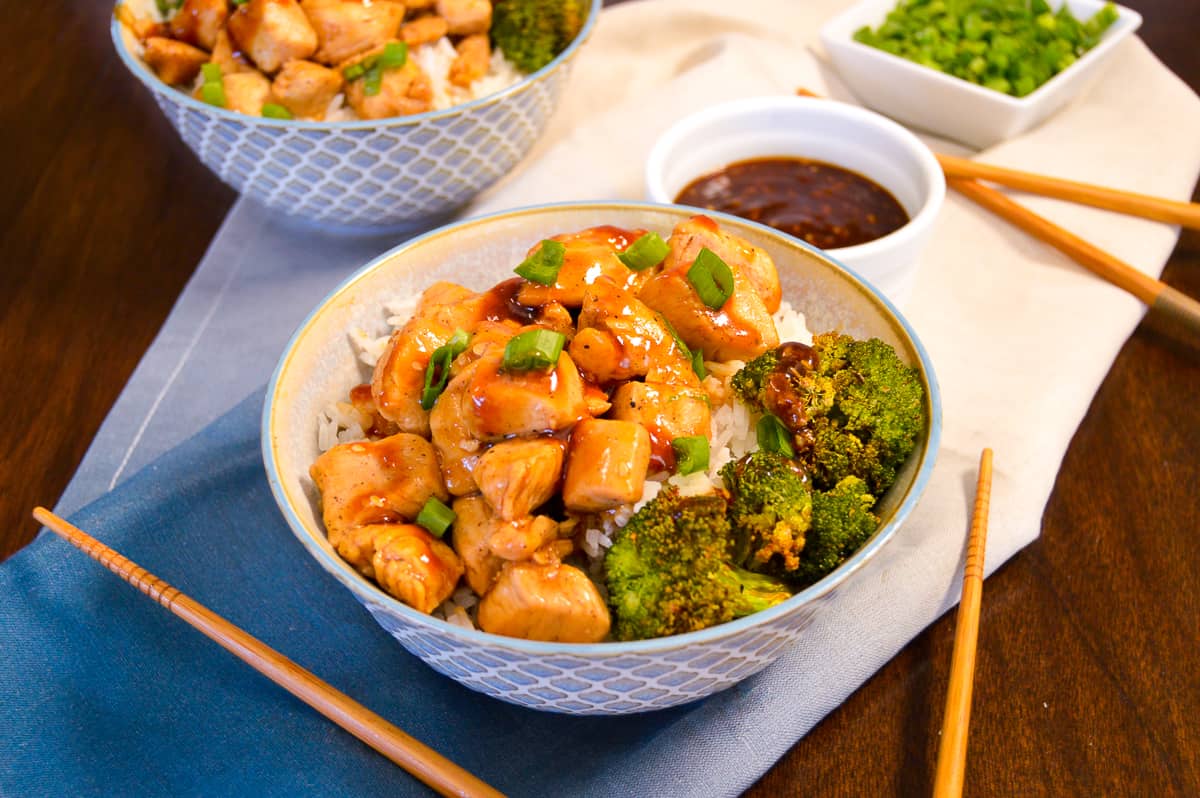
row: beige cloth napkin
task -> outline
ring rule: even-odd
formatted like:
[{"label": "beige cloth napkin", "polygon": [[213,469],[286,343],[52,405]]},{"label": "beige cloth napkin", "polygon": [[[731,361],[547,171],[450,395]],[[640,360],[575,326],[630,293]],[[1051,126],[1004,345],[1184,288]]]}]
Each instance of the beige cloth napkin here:
[{"label": "beige cloth napkin", "polygon": [[[931,354],[944,398],[944,435],[936,469],[925,496],[879,564],[876,589],[861,590],[878,598],[889,581],[910,586],[900,602],[891,592],[887,616],[914,634],[958,599],[958,574],[980,449],[992,445],[996,453],[988,558],[988,573],[1038,535],[1041,516],[1067,445],[1116,353],[1144,313],[1138,301],[1081,269],[1062,255],[951,193],[920,263],[914,296],[903,310]],[[846,2],[771,0],[644,0],[606,10],[579,57],[563,105],[534,154],[511,177],[475,202],[471,214],[549,201],[644,197],[643,164],[656,137],[676,120],[705,106],[746,96],[793,93],[800,85],[844,101],[855,99],[820,56],[816,33]],[[1031,132],[980,154],[988,162],[1186,200],[1200,170],[1200,100],[1136,39],[1120,47],[1099,81],[1079,100]],[[1158,275],[1178,236],[1174,227],[1051,200],[1020,196],[1022,203],[1151,274]],[[933,149],[962,154],[962,147],[923,135]]]}]

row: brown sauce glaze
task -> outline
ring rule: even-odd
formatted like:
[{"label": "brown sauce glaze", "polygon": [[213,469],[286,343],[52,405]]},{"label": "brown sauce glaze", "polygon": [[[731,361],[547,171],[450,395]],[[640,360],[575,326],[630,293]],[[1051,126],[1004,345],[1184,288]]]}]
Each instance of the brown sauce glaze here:
[{"label": "brown sauce glaze", "polygon": [[777,348],[778,363],[767,378],[763,398],[765,408],[780,419],[793,434],[793,440],[798,452],[804,452],[810,449],[814,442],[808,416],[805,410],[805,398],[799,387],[808,381],[807,375],[818,367],[818,356],[813,348],[803,343],[787,342]]},{"label": "brown sauce glaze", "polygon": [[487,291],[483,296],[483,318],[492,321],[512,320],[524,325],[532,322],[538,317],[538,308],[523,304],[518,301],[517,296],[526,281],[519,276],[499,283]]},{"label": "brown sauce glaze", "polygon": [[824,162],[795,158],[761,158],[733,163],[723,169],[695,180],[681,191],[674,202],[725,212],[769,225],[823,249],[852,246],[880,238],[902,227],[909,219],[907,213],[887,190],[862,175]]}]

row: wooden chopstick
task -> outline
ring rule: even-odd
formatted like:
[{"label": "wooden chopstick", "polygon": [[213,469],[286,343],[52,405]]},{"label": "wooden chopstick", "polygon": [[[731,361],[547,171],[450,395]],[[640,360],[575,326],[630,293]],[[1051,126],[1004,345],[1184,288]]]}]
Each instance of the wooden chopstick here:
[{"label": "wooden chopstick", "polygon": [[964,178],[982,180],[1021,190],[1113,211],[1200,230],[1200,204],[1177,201],[1001,167],[943,154],[935,154],[947,178]]},{"label": "wooden chopstick", "polygon": [[236,626],[45,508],[39,507],[33,510],[34,518],[98,561],[110,570],[264,675],[441,794],[447,796],[466,796],[482,798],[502,798],[502,794],[484,782]]},{"label": "wooden chopstick", "polygon": [[967,741],[984,570],[986,540],[992,476],[992,450],[985,447],[981,457],[973,516],[968,542],[964,570],[962,597],[958,610],[950,678],[943,721],[933,794],[934,798],[956,798],[962,794],[965,772]]},{"label": "wooden chopstick", "polygon": [[1132,266],[1020,205],[1003,194],[974,180],[950,177],[947,184],[963,195],[1066,254],[1091,271],[1113,284],[1132,294],[1152,309],[1196,333],[1200,333],[1200,303],[1168,285],[1141,272]]}]

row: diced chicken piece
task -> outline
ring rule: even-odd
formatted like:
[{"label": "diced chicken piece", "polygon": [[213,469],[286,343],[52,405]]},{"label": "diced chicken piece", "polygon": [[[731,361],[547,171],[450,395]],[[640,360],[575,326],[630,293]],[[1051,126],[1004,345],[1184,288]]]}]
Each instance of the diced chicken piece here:
[{"label": "diced chicken piece", "polygon": [[229,16],[227,27],[233,46],[249,57],[260,70],[272,74],[290,60],[308,58],[316,51],[318,44],[317,35],[297,0],[248,0]]},{"label": "diced chicken piece", "polygon": [[212,50],[210,61],[220,66],[223,75],[229,75],[245,71],[250,71],[254,69],[244,54],[234,49],[227,31],[223,28],[218,34],[215,45]]},{"label": "diced chicken piece", "polygon": [[748,360],[779,344],[778,335],[772,318],[759,294],[736,262],[728,264],[733,277],[733,291],[720,308],[715,310],[704,304],[688,277],[693,261],[669,257],[661,272],[651,278],[640,290],[639,299],[667,320],[691,349],[702,349],[708,359],[723,361],[735,359]]},{"label": "diced chicken piece", "polygon": [[167,38],[152,36],[145,41],[143,59],[165,83],[177,86],[191,84],[195,79],[202,65],[209,60],[208,54],[194,46]]},{"label": "diced chicken piece", "polygon": [[372,379],[372,396],[381,415],[397,424],[402,431],[429,435],[429,413],[419,406],[426,368],[433,352],[451,338],[458,328],[470,332],[476,329],[483,317],[482,301],[479,295],[453,283],[438,282],[424,292],[412,318],[392,335],[384,352],[377,362]]},{"label": "diced chicken piece", "polygon": [[405,4],[390,0],[301,0],[301,6],[317,35],[319,45],[312,58],[326,65],[336,65],[358,54],[381,46],[396,37],[405,14]]},{"label": "diced chicken piece", "polygon": [[508,561],[523,561],[529,559],[544,545],[558,539],[558,523],[548,516],[537,516],[511,520],[495,519],[493,526],[493,530],[488,540],[489,549],[494,555]]},{"label": "diced chicken piece", "polygon": [[600,642],[608,633],[611,622],[608,610],[595,586],[583,571],[569,565],[554,562],[543,564],[525,562],[506,565],[494,586],[481,600],[478,613],[479,625],[485,632],[533,640],[571,642]]},{"label": "diced chicken piece", "polygon": [[568,342],[574,337],[576,330],[576,323],[565,306],[558,302],[551,301],[539,307],[534,319],[536,325],[563,334]]},{"label": "diced chicken piece", "polygon": [[214,48],[219,34],[223,29],[229,14],[228,0],[183,0],[182,4],[170,20],[169,27],[172,37],[186,43],[193,44],[210,51]]},{"label": "diced chicken piece", "polygon": [[700,384],[690,361],[658,315],[633,295],[606,278],[602,278],[587,289],[578,322],[580,330],[570,344],[569,352],[582,372],[594,381],[602,383],[639,377],[656,382],[696,386]]},{"label": "diced chicken piece", "polygon": [[441,473],[449,492],[457,497],[475,492],[476,486],[472,474],[482,450],[480,442],[473,434],[468,424],[469,404],[468,386],[478,366],[475,362],[452,378],[434,406],[429,418],[431,437],[441,465]]},{"label": "diced chicken piece", "polygon": [[583,512],[597,512],[636,502],[641,498],[651,456],[651,441],[647,430],[638,423],[623,420],[589,419],[578,423],[572,431],[563,489],[563,501],[568,510]]},{"label": "diced chicken piece", "polygon": [[589,382],[584,382],[584,396],[588,414],[593,417],[599,417],[605,414],[611,408],[611,404],[606,393],[600,387],[593,383]]},{"label": "diced chicken piece", "polygon": [[374,559],[376,548],[376,540],[381,533],[391,528],[393,524],[370,524],[370,525],[341,529],[331,529],[328,534],[329,541],[341,557],[370,580],[375,578]]},{"label": "diced chicken piece", "polygon": [[457,56],[451,64],[448,73],[448,81],[454,85],[465,88],[486,75],[490,64],[491,50],[488,34],[483,33],[466,36],[456,46]]},{"label": "diced chicken piece", "polygon": [[503,351],[495,347],[481,357],[466,389],[464,411],[469,429],[477,440],[494,440],[510,436],[547,433],[568,428],[588,415],[582,380],[570,356],[565,352],[561,353],[555,368],[519,372],[502,370]]},{"label": "diced chicken piece", "polygon": [[[383,69],[379,92],[372,95],[366,94],[366,78],[359,78],[346,83],[346,101],[362,119],[377,119],[421,113],[432,109],[433,92],[431,81],[414,59],[408,57],[402,67]],[[338,69],[344,69],[382,51],[382,46],[344,62]]]},{"label": "diced chicken piece", "polygon": [[384,590],[420,612],[429,613],[452,595],[463,572],[463,565],[452,549],[418,525],[392,525],[376,537],[373,564],[376,580]]},{"label": "diced chicken piece", "polygon": [[538,564],[548,564],[561,562],[575,550],[574,542],[568,538],[558,538],[545,544],[534,552],[530,560]]},{"label": "diced chicken piece", "polygon": [[711,412],[705,392],[698,388],[652,383],[627,382],[621,385],[612,396],[611,418],[636,423],[645,428],[650,437],[651,463],[654,471],[671,470],[676,462],[670,442],[677,438],[701,435],[707,437],[711,432]]},{"label": "diced chicken piece", "polygon": [[495,512],[503,519],[510,521],[526,517],[553,495],[561,479],[565,448],[563,442],[554,438],[504,440],[494,445],[480,456],[473,472],[474,481]]},{"label": "diced chicken piece", "polygon": [[448,34],[448,25],[444,19],[435,15],[427,15],[401,25],[398,37],[411,48],[435,41]]},{"label": "diced chicken piece", "polygon": [[286,62],[272,83],[272,95],[295,116],[318,120],[323,119],[331,101],[341,90],[343,81],[341,73],[310,61],[294,60]]},{"label": "diced chicken piece", "polygon": [[[551,301],[557,301],[569,308],[578,308],[582,305],[587,287],[603,276],[612,280],[615,284],[636,294],[652,274],[652,270],[636,271],[629,269],[616,256],[644,234],[644,230],[626,230],[610,226],[600,226],[573,233],[553,236],[552,240],[563,243],[566,249],[562,266],[553,285],[547,286],[532,282],[522,284],[517,299],[524,305],[536,307]],[[530,255],[540,247],[540,243],[529,251]]]},{"label": "diced chicken piece", "polygon": [[488,542],[495,527],[495,517],[486,500],[480,495],[455,499],[453,506],[456,518],[451,532],[453,547],[463,563],[467,583],[476,594],[481,596],[487,593],[498,576],[504,561],[491,552]]},{"label": "diced chicken piece", "polygon": [[169,30],[165,24],[157,22],[148,15],[144,16],[136,13],[129,2],[121,2],[116,7],[114,13],[115,18],[121,23],[134,38],[141,42],[152,36],[165,37],[169,36]]},{"label": "diced chicken piece", "polygon": [[261,115],[262,107],[270,98],[270,81],[261,73],[255,70],[251,70],[223,76],[224,89],[228,108],[249,115]]},{"label": "diced chicken piece", "polygon": [[351,406],[358,416],[365,436],[373,439],[393,435],[400,431],[394,423],[380,415],[373,399],[370,384],[365,383],[357,385],[351,389],[348,395]]},{"label": "diced chicken piece", "polygon": [[682,262],[689,268],[702,248],[707,248],[727,263],[732,269],[741,271],[762,300],[767,311],[773,314],[779,309],[781,298],[781,288],[777,270],[769,254],[738,236],[722,231],[710,217],[698,215],[675,226],[668,243],[671,251],[664,263],[664,270],[670,270]]},{"label": "diced chicken piece", "polygon": [[449,35],[460,36],[487,33],[490,29],[492,17],[492,0],[436,0],[436,13],[447,21]]},{"label": "diced chicken piece", "polygon": [[448,496],[439,471],[437,457],[432,444],[419,436],[401,433],[375,442],[365,441],[337,445],[321,455],[310,468],[310,474],[320,492],[326,529],[330,534],[357,526],[387,522],[412,521],[431,495],[445,501]]}]

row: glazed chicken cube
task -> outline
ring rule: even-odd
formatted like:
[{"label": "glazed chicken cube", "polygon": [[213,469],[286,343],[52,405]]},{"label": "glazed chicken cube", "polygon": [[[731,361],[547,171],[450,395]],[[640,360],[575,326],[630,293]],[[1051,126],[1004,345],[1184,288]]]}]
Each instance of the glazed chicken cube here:
[{"label": "glazed chicken cube", "polygon": [[497,518],[493,523],[493,529],[488,541],[489,550],[495,555],[507,561],[522,561],[530,559],[542,546],[556,540],[558,536],[558,522],[547,516],[534,516],[510,521]]},{"label": "glazed chicken cube", "polygon": [[436,454],[432,445],[420,436],[400,433],[375,442],[363,441],[337,445],[322,454],[310,467],[310,475],[320,492],[325,526],[329,533],[367,524],[413,520],[431,495],[444,500],[449,497],[442,482]]},{"label": "glazed chicken cube", "polygon": [[762,300],[767,311],[773,314],[779,309],[781,298],[781,288],[777,270],[769,254],[738,236],[722,231],[710,217],[698,215],[676,225],[668,242],[670,253],[662,266],[667,272],[682,263],[690,266],[702,248],[709,249],[746,278]]},{"label": "glazed chicken cube", "polygon": [[778,335],[772,318],[759,294],[736,262],[727,264],[733,277],[733,291],[719,308],[714,309],[705,304],[688,275],[694,261],[668,257],[669,264],[642,287],[639,297],[647,306],[661,314],[674,328],[691,350],[702,349],[706,358],[718,361],[737,359],[748,360],[778,345]]},{"label": "glazed chicken cube", "polygon": [[452,549],[419,526],[406,524],[402,525],[390,525],[376,537],[373,564],[375,579],[386,592],[421,612],[430,613],[452,595],[463,572],[463,565]]},{"label": "glazed chicken cube", "polygon": [[469,404],[468,387],[477,367],[477,363],[472,363],[450,381],[432,409],[429,418],[431,437],[441,465],[441,473],[449,492],[457,497],[475,492],[476,486],[472,474],[482,450],[481,444],[472,433],[468,423]]},{"label": "glazed chicken cube", "polygon": [[675,462],[671,441],[677,438],[701,435],[707,437],[711,431],[711,413],[706,394],[702,389],[647,382],[626,382],[613,393],[611,417],[622,421],[633,422],[645,429],[650,436],[651,462],[654,471],[673,469]]},{"label": "glazed chicken cube", "polygon": [[170,20],[169,27],[172,38],[195,45],[210,51],[214,49],[219,34],[223,29],[229,13],[228,0],[185,0]]},{"label": "glazed chicken cube", "polygon": [[[412,58],[407,58],[403,66],[382,70],[379,91],[375,94],[366,94],[367,81],[364,76],[346,83],[346,101],[362,119],[376,119],[421,113],[432,109],[433,91],[430,79]],[[344,72],[346,68],[383,51],[383,46],[343,63],[338,69]]]},{"label": "glazed chicken cube", "polygon": [[194,81],[202,65],[209,60],[208,54],[194,46],[167,38],[152,36],[145,41],[143,59],[165,83],[176,86],[190,84]]},{"label": "glazed chicken cube", "polygon": [[429,413],[420,406],[425,371],[433,352],[448,341],[459,328],[471,333],[480,324],[483,314],[481,297],[467,289],[451,283],[441,282],[435,284],[424,292],[412,318],[392,335],[384,352],[376,363],[372,378],[372,395],[380,414],[397,424],[402,431],[429,435]]},{"label": "glazed chicken cube", "polygon": [[602,641],[608,633],[611,621],[608,609],[594,584],[584,572],[575,567],[557,562],[542,563],[524,562],[507,564],[492,588],[481,600],[478,613],[479,625],[485,632],[533,640],[586,643]]},{"label": "glazed chicken cube", "polygon": [[380,46],[396,37],[405,14],[405,5],[391,0],[301,0],[301,6],[316,33],[319,45],[312,58],[326,65],[336,65],[360,53]]},{"label": "glazed chicken cube", "polygon": [[228,108],[249,115],[261,115],[262,107],[270,99],[271,85],[269,80],[255,69],[223,76],[224,90]]},{"label": "glazed chicken cube", "polygon": [[467,583],[476,594],[481,596],[487,593],[498,576],[504,560],[494,554],[489,546],[489,540],[495,527],[494,522],[496,518],[486,500],[480,495],[455,499],[452,508],[456,515],[451,534],[453,547],[463,563]]},{"label": "glazed chicken cube", "polygon": [[468,427],[476,439],[487,441],[515,435],[542,434],[568,428],[588,415],[582,379],[567,352],[561,353],[554,368],[514,371],[502,369],[503,351],[496,347],[480,358],[467,386],[463,406]]},{"label": "glazed chicken cube", "polygon": [[309,61],[293,60],[287,62],[274,79],[271,89],[274,97],[295,116],[318,120],[323,119],[331,101],[342,88],[342,74]]},{"label": "glazed chicken cube", "polygon": [[649,432],[639,424],[625,420],[589,419],[578,424],[572,431],[563,489],[563,501],[568,510],[583,512],[597,512],[638,501],[641,497],[651,457],[651,444]]},{"label": "glazed chicken cube", "polygon": [[330,543],[341,557],[370,580],[375,578],[374,566],[375,542],[380,533],[391,528],[392,524],[369,524],[369,525],[346,528],[336,528],[330,529],[327,536]]},{"label": "glazed chicken cube", "polygon": [[449,35],[460,36],[487,33],[491,26],[492,14],[492,0],[436,0],[436,13],[447,21]]},{"label": "glazed chicken cube", "polygon": [[494,445],[480,456],[473,472],[474,480],[492,508],[502,519],[510,521],[528,516],[553,495],[561,479],[565,448],[563,442],[554,438],[536,438],[503,441]]},{"label": "glazed chicken cube", "polygon": [[[537,307],[556,300],[568,308],[581,308],[587,287],[602,277],[607,277],[617,285],[636,294],[652,274],[652,270],[634,271],[623,264],[616,256],[646,232],[642,230],[625,230],[610,226],[599,226],[574,233],[557,235],[550,239],[566,245],[563,262],[553,285],[548,286],[529,281],[520,288],[518,299],[522,304]],[[540,243],[529,251],[530,256],[540,247]]]},{"label": "glazed chicken cube", "polygon": [[454,85],[465,88],[486,75],[490,64],[491,50],[488,34],[483,33],[466,36],[456,46],[457,56],[450,66],[447,79]]},{"label": "glazed chicken cube", "polygon": [[[448,26],[444,19],[435,15],[427,15],[405,23],[400,26],[399,37],[411,48],[435,41],[448,34]],[[406,4],[411,8],[411,3]]]},{"label": "glazed chicken cube", "polygon": [[569,352],[579,368],[592,380],[601,383],[638,377],[657,382],[698,386],[699,382],[689,358],[677,343],[658,315],[633,295],[606,278],[602,278],[587,288],[578,321],[579,331],[569,347]]},{"label": "glazed chicken cube", "polygon": [[317,35],[297,0],[248,0],[231,14],[228,20],[227,29],[234,47],[248,56],[261,71],[272,74],[289,60],[309,58],[316,50],[318,45]]},{"label": "glazed chicken cube", "polygon": [[212,51],[210,61],[220,66],[223,75],[229,75],[245,71],[250,71],[254,69],[244,54],[234,49],[227,31],[223,28],[219,33]]}]

